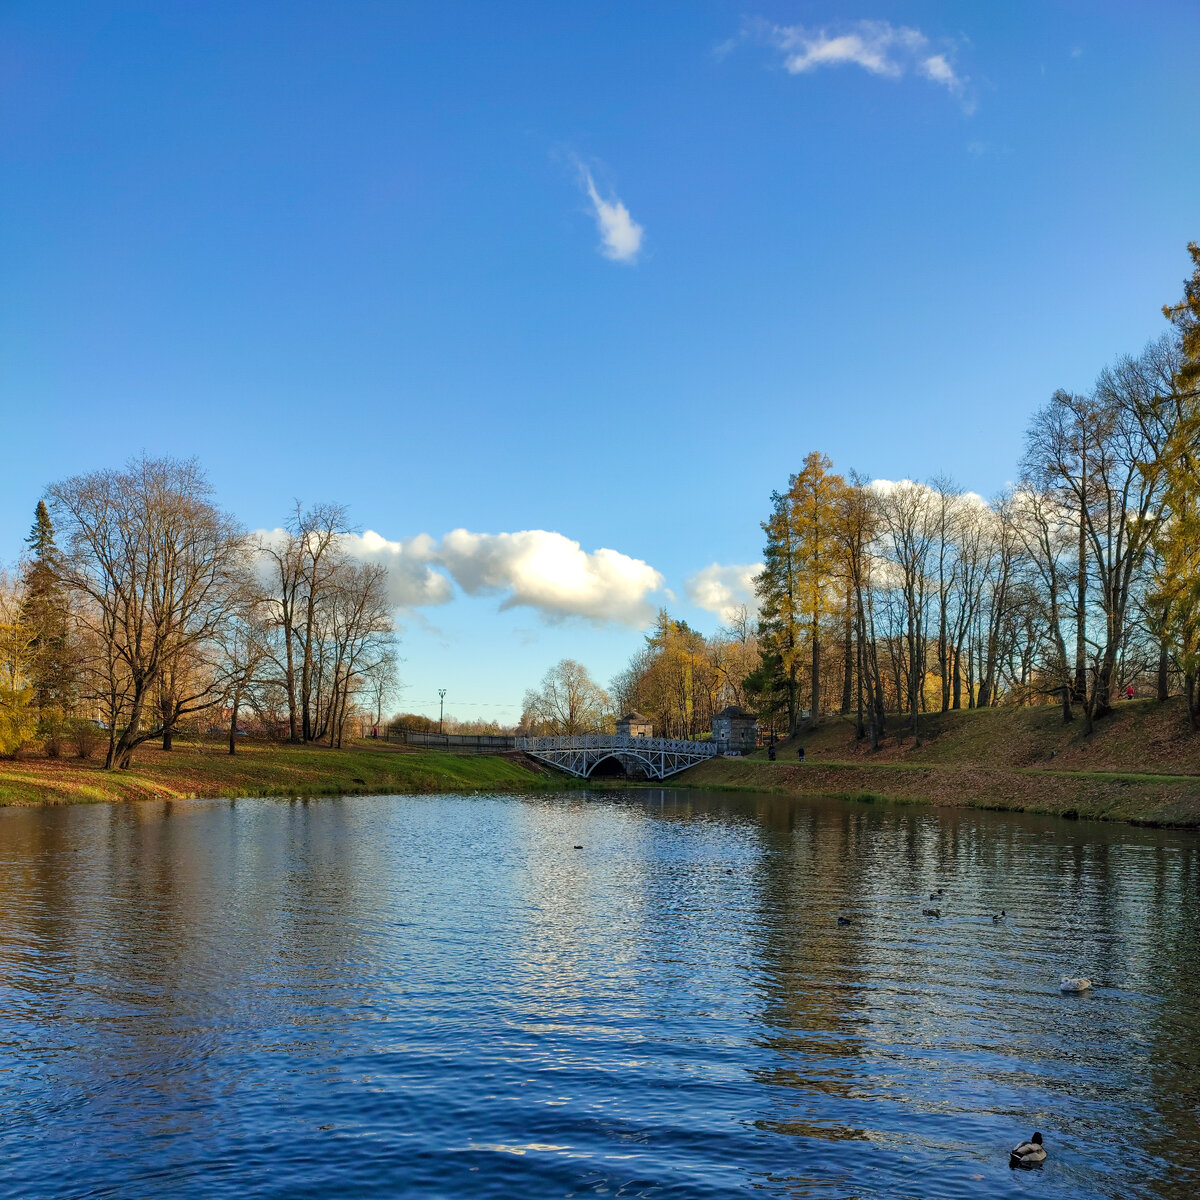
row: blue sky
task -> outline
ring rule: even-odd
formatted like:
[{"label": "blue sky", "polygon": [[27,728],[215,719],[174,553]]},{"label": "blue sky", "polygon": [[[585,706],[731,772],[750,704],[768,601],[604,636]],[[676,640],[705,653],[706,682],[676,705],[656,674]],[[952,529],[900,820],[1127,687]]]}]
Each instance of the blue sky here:
[{"label": "blue sky", "polygon": [[[606,680],[638,645],[640,615],[661,602],[708,631],[720,618],[689,600],[687,581],[703,568],[756,562],[768,496],[813,448],[874,477],[950,475],[986,495],[1011,479],[1028,415],[1057,387],[1085,389],[1104,362],[1163,331],[1159,307],[1180,293],[1188,240],[1200,237],[1200,123],[1194,89],[1200,10],[1194,3],[840,4],[284,3],[8,3],[0,14],[0,559],[13,560],[46,483],[146,452],[200,457],[226,506],[252,529],[278,526],[294,498],[345,501],[358,525],[408,548],[379,552],[413,566],[400,585],[406,707],[435,711],[439,685],[454,715],[515,718],[522,691],[559,657],[572,654]],[[556,538],[442,540],[456,528],[487,536],[544,530]],[[607,245],[595,200],[611,218]]]}]

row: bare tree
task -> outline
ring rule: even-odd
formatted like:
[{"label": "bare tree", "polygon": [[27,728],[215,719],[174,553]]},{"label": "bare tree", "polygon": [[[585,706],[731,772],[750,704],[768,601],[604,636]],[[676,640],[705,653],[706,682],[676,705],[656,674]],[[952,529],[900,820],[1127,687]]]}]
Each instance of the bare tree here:
[{"label": "bare tree", "polygon": [[345,506],[328,503],[318,504],[306,510],[298,503],[285,531],[261,543],[259,550],[267,565],[275,620],[282,634],[278,647],[283,685],[288,703],[289,741],[314,741],[314,699],[321,682],[317,663],[322,651],[318,636],[318,618],[329,587],[343,561],[341,538],[350,531]]},{"label": "bare tree", "polygon": [[253,703],[258,699],[256,689],[264,686],[263,669],[271,660],[270,637],[271,627],[269,602],[253,576],[247,572],[232,609],[218,636],[222,655],[222,675],[225,686],[225,701],[229,710],[228,737],[228,754],[236,755],[240,712],[243,704],[249,699]]},{"label": "bare tree", "polygon": [[[1175,412],[1173,388],[1180,361],[1177,341],[1169,335],[1149,345],[1139,356],[1125,356],[1101,373],[1091,397],[1057,392],[1035,419],[1028,438],[1023,474],[1031,486],[1075,513],[1077,544],[1075,596],[1075,698],[1083,703],[1088,731],[1093,715],[1101,716],[1111,708],[1117,680],[1117,668],[1128,631],[1128,621],[1145,560],[1160,525],[1163,478],[1162,451],[1169,437]],[[1095,613],[1090,609],[1093,582],[1095,586]]]},{"label": "bare tree", "polygon": [[1070,556],[1073,546],[1070,516],[1049,492],[1028,488],[1017,494],[1015,506],[1015,528],[1023,544],[1026,557],[1040,579],[1040,590],[1046,609],[1049,652],[1045,664],[1046,674],[1060,696],[1063,723],[1070,723],[1074,718],[1072,703],[1075,687],[1074,663],[1068,653],[1064,622],[1066,612],[1070,607],[1067,586],[1071,571]]},{"label": "bare tree", "polygon": [[575,660],[563,659],[545,673],[540,689],[527,691],[524,700],[521,724],[523,728],[536,728],[545,733],[561,736],[573,736],[598,730],[610,707],[609,696],[594,683],[585,667]]},{"label": "bare tree", "polygon": [[847,576],[849,594],[853,610],[857,704],[856,737],[861,739],[869,734],[871,750],[877,749],[883,733],[885,718],[883,693],[878,660],[878,642],[875,634],[873,596],[873,561],[878,517],[876,499],[866,479],[852,471],[849,485],[840,498],[841,509],[835,526],[841,545],[841,556]]},{"label": "bare tree", "polygon": [[[243,560],[244,536],[234,520],[213,504],[211,486],[196,461],[143,458],[132,460],[124,471],[107,470],[72,478],[51,486],[47,493],[68,547],[62,567],[64,585],[80,596],[79,616],[101,648],[105,711],[111,729],[106,768],[127,768],[136,746],[164,731],[162,708],[152,719],[160,691],[173,665],[203,650],[223,621],[235,594]],[[205,692],[172,702],[173,717],[211,704],[215,698]]]},{"label": "bare tree", "polygon": [[328,705],[324,712],[317,711],[321,735],[327,733],[331,746],[341,746],[346,721],[357,693],[374,674],[383,674],[388,664],[394,664],[391,642],[393,627],[387,597],[386,570],[377,564],[354,564],[345,562],[328,578],[331,585],[327,612],[328,622],[322,641],[326,650]]},{"label": "bare tree", "polygon": [[902,598],[904,623],[903,633],[907,680],[906,695],[914,746],[919,745],[918,715],[922,701],[927,641],[926,628],[929,557],[936,535],[936,520],[930,489],[910,481],[902,481],[879,496],[878,509],[890,559],[898,574],[898,590]]}]

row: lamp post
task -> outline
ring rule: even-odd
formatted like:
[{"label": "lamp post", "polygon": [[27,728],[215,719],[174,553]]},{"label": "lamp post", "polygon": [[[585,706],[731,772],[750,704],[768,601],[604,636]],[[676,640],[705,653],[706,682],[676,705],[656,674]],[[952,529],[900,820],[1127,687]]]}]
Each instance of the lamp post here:
[{"label": "lamp post", "polygon": [[444,698],[446,694],[446,689],[439,689],[439,735],[444,732],[443,726],[444,714]]}]

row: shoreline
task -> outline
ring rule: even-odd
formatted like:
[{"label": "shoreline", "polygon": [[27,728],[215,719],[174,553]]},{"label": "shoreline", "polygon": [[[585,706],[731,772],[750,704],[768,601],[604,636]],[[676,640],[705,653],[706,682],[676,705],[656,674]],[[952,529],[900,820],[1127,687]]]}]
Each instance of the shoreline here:
[{"label": "shoreline", "polygon": [[622,779],[580,780],[540,765],[517,751],[498,755],[466,755],[366,741],[344,749],[248,743],[231,757],[219,742],[185,742],[168,753],[155,746],[141,748],[129,771],[107,772],[95,761],[28,759],[0,761],[0,807],[133,802],[155,799],[235,799],[439,793],[443,792],[528,794],[596,788],[639,790],[647,788],[753,793],[779,796],[1030,813],[1068,819],[1092,819],[1163,828],[1200,829],[1200,775],[1182,772],[1090,769],[953,761],[933,761],[896,747],[867,761],[847,761],[841,742],[822,747],[810,737],[810,755],[804,764],[755,756],[713,759],[660,782]]},{"label": "shoreline", "polygon": [[129,770],[110,772],[94,761],[31,759],[0,761],[0,808],[97,803],[132,803],[155,799],[238,799],[361,795],[557,791],[579,785],[575,781],[536,768],[522,755],[458,755],[436,750],[411,751],[385,745],[359,743],[345,749],[249,743],[231,757],[218,743],[184,742],[168,753],[154,746],[140,748]]},{"label": "shoreline", "polygon": [[676,778],[675,787],[800,797],[829,797],[851,801],[1036,814],[1070,820],[1116,821],[1144,827],[1200,829],[1200,778],[1191,776],[988,767],[975,764],[881,763],[872,765],[824,760],[795,765],[747,759],[719,759],[693,767]]}]

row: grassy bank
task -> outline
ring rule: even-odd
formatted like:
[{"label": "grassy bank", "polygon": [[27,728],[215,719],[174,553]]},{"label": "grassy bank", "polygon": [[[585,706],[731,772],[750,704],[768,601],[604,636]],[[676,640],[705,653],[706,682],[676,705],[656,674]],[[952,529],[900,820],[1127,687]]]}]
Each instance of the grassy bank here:
[{"label": "grassy bank", "polygon": [[[1200,826],[1200,735],[1189,734],[1181,703],[1125,702],[1086,739],[1080,722],[1064,726],[1057,708],[976,710],[923,716],[917,746],[906,729],[890,735],[875,754],[854,740],[853,723],[836,717],[778,747],[776,763],[768,762],[765,750],[743,759],[721,759],[700,765],[677,778],[685,786],[821,795],[1035,812],[1166,825]],[[805,747],[806,761],[801,766],[794,755],[798,743]]]},{"label": "grassy bank", "polygon": [[[744,759],[715,759],[671,779],[671,785],[1000,809],[1200,828],[1200,736],[1189,735],[1180,703],[1131,702],[1123,705],[1085,739],[1079,722],[1064,727],[1055,708],[1002,709],[926,715],[922,720],[920,745],[915,746],[906,729],[892,733],[874,755],[854,740],[852,723],[834,717],[802,735],[807,760],[801,767],[795,759],[796,742],[782,742],[774,764],[761,751]],[[141,747],[129,772],[105,772],[97,762],[36,759],[0,761],[0,805],[113,801],[167,798],[557,790],[579,784],[517,755],[468,756],[364,742],[343,750],[247,742],[231,757],[220,742],[181,743],[169,754],[152,745]]]},{"label": "grassy bank", "polygon": [[181,743],[169,754],[154,746],[140,747],[130,771],[106,772],[99,763],[70,760],[26,759],[0,762],[0,805],[143,800],[152,798],[227,797],[447,792],[452,791],[528,791],[566,786],[565,777],[538,772],[518,756],[467,756],[435,751],[412,751],[377,743],[360,743],[346,749],[249,743],[240,746],[237,756],[230,756],[219,743]]}]

